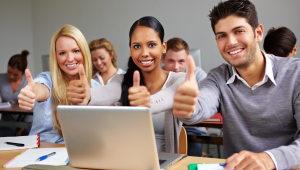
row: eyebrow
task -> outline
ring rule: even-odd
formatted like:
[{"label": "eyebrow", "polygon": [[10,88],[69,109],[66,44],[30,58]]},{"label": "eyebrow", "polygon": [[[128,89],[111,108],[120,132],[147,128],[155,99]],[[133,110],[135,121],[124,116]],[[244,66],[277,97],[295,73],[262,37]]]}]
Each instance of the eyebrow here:
[{"label": "eyebrow", "polygon": [[[152,41],[148,41],[148,43],[155,42],[159,42],[155,40],[150,40]],[[131,43],[132,45],[137,44],[141,44],[138,42],[133,42]]]},{"label": "eyebrow", "polygon": [[[231,31],[233,31],[240,28],[247,28],[244,26],[236,26],[238,27],[234,27]],[[225,34],[225,32],[218,32],[214,35],[222,34]]]},{"label": "eyebrow", "polygon": [[[81,50],[80,47],[76,47],[71,50]],[[55,51],[57,52],[64,51],[66,50],[62,50],[58,49],[58,50]]]}]

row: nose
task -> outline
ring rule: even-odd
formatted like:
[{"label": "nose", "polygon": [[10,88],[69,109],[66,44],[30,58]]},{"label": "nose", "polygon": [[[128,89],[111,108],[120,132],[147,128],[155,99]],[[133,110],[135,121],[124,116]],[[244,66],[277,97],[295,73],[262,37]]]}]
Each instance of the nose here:
[{"label": "nose", "polygon": [[97,64],[100,65],[101,65],[102,61],[101,63],[101,59],[97,59]]},{"label": "nose", "polygon": [[174,69],[173,67],[174,72],[179,72],[179,63],[175,62],[174,65]]},{"label": "nose", "polygon": [[12,74],[10,75],[9,76],[10,79],[14,79],[14,77]]},{"label": "nose", "polygon": [[233,35],[229,35],[228,38],[228,45],[229,47],[234,46],[237,44],[238,44],[238,42],[235,36]]},{"label": "nose", "polygon": [[67,61],[70,62],[74,60],[74,54],[72,53],[68,53],[67,56]]},{"label": "nose", "polygon": [[142,57],[148,57],[149,55],[149,49],[147,48],[142,48]]}]

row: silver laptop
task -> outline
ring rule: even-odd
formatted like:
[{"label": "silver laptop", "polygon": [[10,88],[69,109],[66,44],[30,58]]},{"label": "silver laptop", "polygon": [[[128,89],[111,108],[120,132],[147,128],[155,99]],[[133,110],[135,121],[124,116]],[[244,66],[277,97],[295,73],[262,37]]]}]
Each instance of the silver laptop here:
[{"label": "silver laptop", "polygon": [[183,155],[179,154],[157,153],[154,131],[151,114],[149,108],[143,107],[134,107],[94,106],[65,106],[59,105],[57,109],[62,130],[71,166],[75,167],[97,169],[126,169],[130,170],[137,169],[141,170],[144,169],[150,170],[166,169],[180,159]]}]

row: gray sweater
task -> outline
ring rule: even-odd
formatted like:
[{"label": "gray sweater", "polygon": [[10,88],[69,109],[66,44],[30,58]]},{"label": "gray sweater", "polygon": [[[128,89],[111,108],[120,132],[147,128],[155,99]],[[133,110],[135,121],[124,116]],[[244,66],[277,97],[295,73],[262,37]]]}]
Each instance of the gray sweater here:
[{"label": "gray sweater", "polygon": [[222,114],[223,118],[224,142],[224,157],[226,158],[243,150],[258,152],[268,151],[273,154],[277,162],[278,169],[300,168],[300,100],[299,96],[300,92],[300,59],[276,57],[272,55],[268,55],[273,64],[273,74],[277,85],[273,84],[270,79],[261,86],[253,91],[237,78],[232,84],[226,84],[227,80],[233,75],[231,65],[224,64],[210,71],[206,79],[201,82],[200,91],[196,108],[200,114],[194,114],[193,118],[199,122],[208,118],[218,112]]}]

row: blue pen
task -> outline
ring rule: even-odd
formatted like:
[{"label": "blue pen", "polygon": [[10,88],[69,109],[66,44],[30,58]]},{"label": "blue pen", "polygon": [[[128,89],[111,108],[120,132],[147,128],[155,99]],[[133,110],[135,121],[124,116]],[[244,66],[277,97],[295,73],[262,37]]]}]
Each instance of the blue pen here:
[{"label": "blue pen", "polygon": [[218,164],[221,166],[224,167],[228,164],[227,163]]},{"label": "blue pen", "polygon": [[39,157],[36,161],[36,162],[45,160],[46,159],[49,157],[50,157],[56,154],[56,152],[52,152],[52,153]]}]

